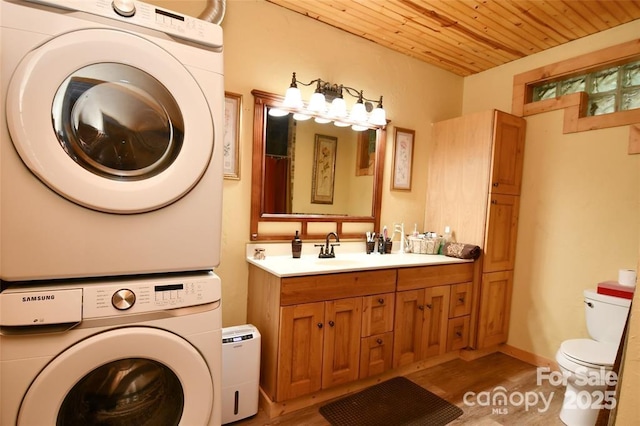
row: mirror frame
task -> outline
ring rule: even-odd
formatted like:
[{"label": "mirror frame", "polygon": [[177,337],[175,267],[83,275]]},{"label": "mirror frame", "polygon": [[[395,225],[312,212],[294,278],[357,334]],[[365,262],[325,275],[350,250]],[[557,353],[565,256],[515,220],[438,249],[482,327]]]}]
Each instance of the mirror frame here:
[{"label": "mirror frame", "polygon": [[300,238],[305,239],[324,239],[327,234],[309,234],[308,229],[308,224],[314,222],[328,222],[335,223],[337,233],[341,239],[357,239],[364,238],[364,232],[352,233],[343,232],[343,223],[372,223],[372,231],[379,229],[381,209],[382,187],[386,141],[386,128],[382,126],[373,126],[377,131],[372,203],[371,209],[372,215],[366,216],[327,215],[313,214],[276,214],[264,213],[263,209],[264,177],[265,172],[266,120],[267,109],[273,107],[281,109],[284,97],[258,90],[251,90],[254,97],[254,107],[252,169],[251,204],[250,237],[251,241],[278,240],[288,240],[292,238],[292,233],[282,234],[271,233],[263,235],[258,233],[259,222],[295,222],[300,223]]}]

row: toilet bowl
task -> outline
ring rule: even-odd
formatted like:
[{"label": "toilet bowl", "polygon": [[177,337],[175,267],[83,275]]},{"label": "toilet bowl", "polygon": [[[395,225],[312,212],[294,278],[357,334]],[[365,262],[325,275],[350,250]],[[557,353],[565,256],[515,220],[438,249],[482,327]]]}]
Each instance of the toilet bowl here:
[{"label": "toilet bowl", "polygon": [[607,391],[608,385],[616,385],[617,377],[612,369],[618,347],[613,343],[599,342],[589,339],[573,339],[563,342],[556,355],[556,360],[563,375],[563,384],[566,385],[564,402],[560,415],[562,422],[570,426],[586,426],[595,425],[600,408],[611,409],[615,403],[612,399],[615,395],[613,391]]},{"label": "toilet bowl", "polygon": [[630,300],[599,294],[594,290],[584,290],[587,329],[592,339],[572,339],[563,342],[556,354],[556,359],[563,376],[563,383],[566,387],[560,418],[565,425],[572,426],[590,426],[595,425],[600,409],[612,409],[616,405],[614,388],[608,386],[617,384],[617,376],[612,370],[614,364],[630,305]]}]

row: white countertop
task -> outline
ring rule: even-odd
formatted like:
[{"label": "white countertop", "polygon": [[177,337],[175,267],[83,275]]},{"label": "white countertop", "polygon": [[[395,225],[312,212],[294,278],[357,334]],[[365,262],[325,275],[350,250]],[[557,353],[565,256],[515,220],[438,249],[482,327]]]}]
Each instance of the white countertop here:
[{"label": "white countertop", "polygon": [[[247,262],[280,277],[289,277],[322,274],[369,270],[462,263],[467,263],[472,261],[440,255],[431,255],[393,252],[389,254],[365,254],[365,242],[347,242],[335,247],[336,258],[320,259],[318,256],[319,248],[314,247],[312,243],[304,243],[301,258],[294,259],[291,254],[291,245],[287,243],[270,243],[258,244],[252,243],[247,245]],[[265,248],[265,259],[259,260],[253,258],[255,248]]]}]

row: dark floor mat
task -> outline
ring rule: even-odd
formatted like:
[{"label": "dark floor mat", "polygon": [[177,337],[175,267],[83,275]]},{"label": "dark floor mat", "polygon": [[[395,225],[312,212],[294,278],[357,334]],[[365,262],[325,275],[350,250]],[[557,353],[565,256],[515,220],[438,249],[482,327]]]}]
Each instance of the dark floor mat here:
[{"label": "dark floor mat", "polygon": [[445,425],[463,414],[462,410],[404,377],[397,377],[320,407],[319,412],[334,426],[393,426],[397,425],[416,426],[422,425],[429,426]]}]

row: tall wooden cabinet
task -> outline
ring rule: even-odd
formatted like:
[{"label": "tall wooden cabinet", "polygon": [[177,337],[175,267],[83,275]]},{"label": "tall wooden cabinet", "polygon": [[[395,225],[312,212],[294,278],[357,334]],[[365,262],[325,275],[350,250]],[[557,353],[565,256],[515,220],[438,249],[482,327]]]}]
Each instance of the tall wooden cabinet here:
[{"label": "tall wooden cabinet", "polygon": [[474,299],[478,301],[477,310],[471,314],[471,347],[484,348],[507,341],[508,334],[522,172],[526,123],[524,119],[496,110],[491,110],[435,123],[427,160],[428,166],[428,177],[425,216],[425,230],[442,233],[446,225],[450,226],[456,241],[481,246],[483,253],[473,289]]}]

